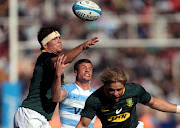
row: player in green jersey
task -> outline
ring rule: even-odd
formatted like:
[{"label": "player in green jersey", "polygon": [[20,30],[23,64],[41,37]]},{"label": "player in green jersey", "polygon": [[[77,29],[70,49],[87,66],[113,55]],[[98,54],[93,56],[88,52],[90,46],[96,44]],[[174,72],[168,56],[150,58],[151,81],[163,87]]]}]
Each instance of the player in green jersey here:
[{"label": "player in green jersey", "polygon": [[[57,79],[61,81],[62,78],[59,78],[59,75],[61,76],[64,69],[67,65],[66,64],[71,62],[84,50],[88,49],[98,41],[97,37],[95,37],[67,52],[63,54],[62,47],[62,43],[59,32],[58,28],[54,27],[43,27],[39,30],[38,35],[38,40],[41,46],[42,53],[39,56],[35,65],[33,76],[31,80],[28,96],[27,97],[19,108],[14,117],[14,128],[38,128],[42,127],[45,128],[49,128],[51,127],[48,122],[51,118],[55,109],[56,106],[59,102],[61,83],[57,86],[52,86],[54,81],[55,83]],[[59,74],[56,74],[55,66],[56,68],[57,64],[57,62],[62,68],[62,69]],[[58,62],[60,61],[61,63]]]},{"label": "player in green jersey", "polygon": [[136,111],[136,107],[137,103],[140,103],[148,106],[154,109],[164,112],[180,113],[180,106],[173,104],[170,103],[162,99],[151,96],[142,86],[136,83],[127,83],[127,78],[124,72],[124,71],[119,68],[107,68],[100,76],[101,81],[105,84],[104,85],[90,95],[86,101],[85,106],[81,113],[81,118],[77,126],[77,128],[87,128],[89,124],[95,115],[97,115],[101,121],[103,128],[143,128],[144,126],[143,122],[138,121],[138,119]]}]

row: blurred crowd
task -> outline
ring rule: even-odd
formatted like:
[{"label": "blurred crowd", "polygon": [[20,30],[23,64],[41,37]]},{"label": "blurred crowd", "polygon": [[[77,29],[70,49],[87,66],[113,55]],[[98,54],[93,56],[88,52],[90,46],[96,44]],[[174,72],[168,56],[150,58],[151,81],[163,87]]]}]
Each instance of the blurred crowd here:
[{"label": "blurred crowd", "polygon": [[[18,0],[19,29],[19,46],[22,43],[37,43],[37,32],[42,25],[52,25],[60,28],[62,37],[62,40],[71,40],[88,39],[93,36],[98,36],[100,40],[103,39],[118,39],[116,40],[125,39],[152,39],[156,38],[171,39],[180,39],[180,19],[177,17],[180,16],[180,0],[92,0],[100,6],[102,10],[102,17],[96,21],[82,21],[75,16],[72,11],[72,6],[76,0]],[[77,59],[82,58],[89,58],[92,62],[94,66],[94,74],[92,82],[92,86],[97,89],[102,85],[98,78],[100,73],[105,67],[112,66],[120,66],[126,70],[130,82],[135,82],[140,84],[149,92],[153,95],[164,99],[172,103],[180,104],[180,48],[172,46],[172,47],[147,47],[107,48],[93,48],[80,55]],[[7,20],[9,15],[8,6],[8,0],[0,0],[0,85],[9,78],[9,50],[8,27]],[[139,119],[145,122],[145,128],[180,128],[180,115],[176,114],[167,114],[149,109],[149,108],[139,105],[138,108]],[[32,74],[36,57],[40,52],[40,45],[37,49],[21,51],[19,61],[19,79],[23,85],[23,99],[27,94],[29,84]],[[68,83],[73,82],[73,67],[71,65],[65,72],[65,82]]]}]

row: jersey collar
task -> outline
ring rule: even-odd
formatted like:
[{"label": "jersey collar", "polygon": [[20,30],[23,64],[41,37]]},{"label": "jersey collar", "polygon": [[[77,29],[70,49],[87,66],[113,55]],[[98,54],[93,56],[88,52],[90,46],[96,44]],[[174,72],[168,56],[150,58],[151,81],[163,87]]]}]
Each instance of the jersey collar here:
[{"label": "jersey collar", "polygon": [[42,52],[48,52],[46,50],[42,50]]},{"label": "jersey collar", "polygon": [[125,88],[124,86],[122,96],[125,92]]}]

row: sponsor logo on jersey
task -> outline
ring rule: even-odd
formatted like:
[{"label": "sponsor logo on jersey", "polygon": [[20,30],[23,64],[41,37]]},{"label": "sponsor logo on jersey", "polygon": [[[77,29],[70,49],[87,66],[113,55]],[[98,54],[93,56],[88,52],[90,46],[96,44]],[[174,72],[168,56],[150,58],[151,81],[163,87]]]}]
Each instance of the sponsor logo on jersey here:
[{"label": "sponsor logo on jersey", "polygon": [[111,116],[107,118],[108,121],[113,122],[122,122],[126,120],[130,117],[130,113],[129,112],[125,112],[125,113],[114,116]]},{"label": "sponsor logo on jersey", "polygon": [[116,114],[119,114],[122,110],[122,108],[116,110]]},{"label": "sponsor logo on jersey", "polygon": [[132,98],[128,98],[127,100],[126,98],[127,106],[132,107],[134,103],[132,100]]}]

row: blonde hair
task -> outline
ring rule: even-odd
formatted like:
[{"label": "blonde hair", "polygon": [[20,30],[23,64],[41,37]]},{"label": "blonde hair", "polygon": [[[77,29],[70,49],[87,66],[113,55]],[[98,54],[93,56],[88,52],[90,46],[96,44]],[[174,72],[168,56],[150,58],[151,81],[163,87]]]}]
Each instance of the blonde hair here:
[{"label": "blonde hair", "polygon": [[106,85],[117,82],[119,82],[125,85],[127,82],[127,77],[124,71],[121,69],[117,67],[112,67],[114,68],[106,68],[100,75],[100,80]]}]

